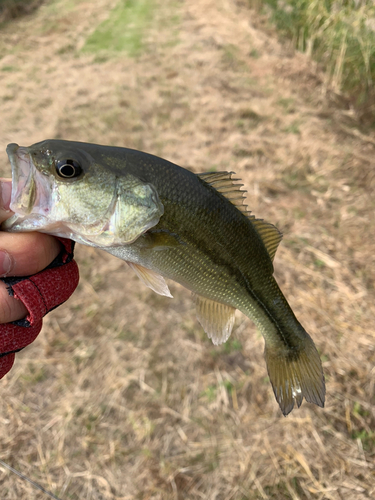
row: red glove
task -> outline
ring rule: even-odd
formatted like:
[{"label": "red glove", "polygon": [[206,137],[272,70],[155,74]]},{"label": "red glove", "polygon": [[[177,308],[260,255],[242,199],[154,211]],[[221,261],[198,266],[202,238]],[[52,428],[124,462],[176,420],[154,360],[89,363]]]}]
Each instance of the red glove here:
[{"label": "red glove", "polygon": [[0,324],[0,379],[10,370],[14,362],[15,354],[35,340],[42,327],[42,318],[49,312],[67,300],[74,291],[79,281],[78,266],[73,259],[74,241],[62,238],[58,238],[64,247],[60,253],[48,267],[35,275],[23,277],[10,277],[0,278],[7,285],[9,294],[22,301],[29,313],[25,319],[4,324]]}]

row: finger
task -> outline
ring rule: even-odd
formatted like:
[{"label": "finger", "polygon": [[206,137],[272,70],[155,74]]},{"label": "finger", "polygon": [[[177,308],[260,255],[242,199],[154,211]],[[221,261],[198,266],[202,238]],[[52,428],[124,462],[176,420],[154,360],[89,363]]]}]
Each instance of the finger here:
[{"label": "finger", "polygon": [[13,233],[0,232],[0,276],[27,276],[39,272],[49,265],[57,256],[60,252],[61,248],[60,244],[57,239],[52,236],[41,233],[34,232],[13,234]]},{"label": "finger", "polygon": [[22,319],[26,317],[28,312],[25,306],[21,301],[14,298],[10,296],[7,290],[5,283],[0,282],[0,324],[15,321]]}]

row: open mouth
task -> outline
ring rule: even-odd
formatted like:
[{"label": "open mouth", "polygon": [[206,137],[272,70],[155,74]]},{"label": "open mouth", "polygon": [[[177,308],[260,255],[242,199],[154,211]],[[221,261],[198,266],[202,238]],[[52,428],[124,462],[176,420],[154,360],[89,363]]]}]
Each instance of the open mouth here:
[{"label": "open mouth", "polygon": [[25,230],[32,230],[33,227],[37,228],[45,225],[45,216],[50,212],[51,194],[51,187],[49,182],[47,176],[42,175],[34,165],[28,147],[21,147],[14,143],[8,145],[6,150],[11,164],[12,172],[12,184],[11,199],[9,209],[15,213],[1,225],[3,229],[21,230],[21,225],[24,220],[28,219],[28,228],[23,223],[22,228]]},{"label": "open mouth", "polygon": [[8,145],[6,150],[12,167],[12,187],[10,207],[11,210],[19,215],[29,215],[35,203],[36,191],[35,182],[33,176],[33,172],[34,168],[27,148],[21,147],[13,143]]}]

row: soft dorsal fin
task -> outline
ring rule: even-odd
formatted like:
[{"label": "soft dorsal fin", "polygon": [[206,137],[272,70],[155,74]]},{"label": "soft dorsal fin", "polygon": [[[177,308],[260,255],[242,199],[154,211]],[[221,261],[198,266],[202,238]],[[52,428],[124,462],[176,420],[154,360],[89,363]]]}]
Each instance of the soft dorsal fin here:
[{"label": "soft dorsal fin", "polygon": [[207,335],[212,341],[215,346],[226,342],[230,335],[234,324],[236,308],[231,307],[203,297],[199,295],[193,294],[196,304],[196,310],[197,318]]},{"label": "soft dorsal fin", "polygon": [[209,172],[197,174],[199,178],[200,178],[219,192],[238,209],[246,215],[247,215],[247,207],[244,203],[246,196],[246,191],[239,189],[244,185],[235,183],[241,179],[231,178],[236,173],[232,172],[223,171],[219,172]]},{"label": "soft dorsal fin", "polygon": [[274,225],[265,221],[261,219],[256,219],[254,216],[250,216],[249,218],[251,222],[255,227],[261,238],[272,261],[274,260],[275,254],[283,235]]}]

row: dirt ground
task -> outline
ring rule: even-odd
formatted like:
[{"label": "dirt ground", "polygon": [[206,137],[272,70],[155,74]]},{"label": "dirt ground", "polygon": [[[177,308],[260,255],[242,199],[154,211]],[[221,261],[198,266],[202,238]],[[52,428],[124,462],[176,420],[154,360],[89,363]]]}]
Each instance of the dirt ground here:
[{"label": "dirt ground", "polygon": [[[96,53],[84,51],[86,41],[117,3],[113,0],[83,1],[58,0],[45,3],[37,12],[0,28],[0,173],[10,173],[4,147],[11,141],[25,146],[47,138],[60,138],[130,147],[153,153],[197,172],[213,169],[235,171],[245,184],[250,211],[276,225],[285,234],[275,258],[275,275],[298,318],[314,339],[322,358],[328,390],[325,409],[305,403],[284,419],[275,402],[263,357],[263,340],[250,320],[238,313],[233,335],[226,345],[214,348],[197,322],[190,292],[170,282],[173,300],[158,296],[145,287],[123,262],[95,249],[78,246],[76,254],[82,278],[73,298],[46,317],[43,331],[34,343],[17,355],[15,366],[1,382],[0,417],[0,458],[62,499],[108,499],[213,500],[278,499],[361,500],[375,497],[375,220],[375,137],[373,131],[357,129],[352,111],[330,108],[325,97],[324,76],[312,61],[280,44],[269,26],[241,0],[156,0],[143,34],[142,48],[134,56],[124,51]],[[0,465],[0,499],[48,498]]]}]

